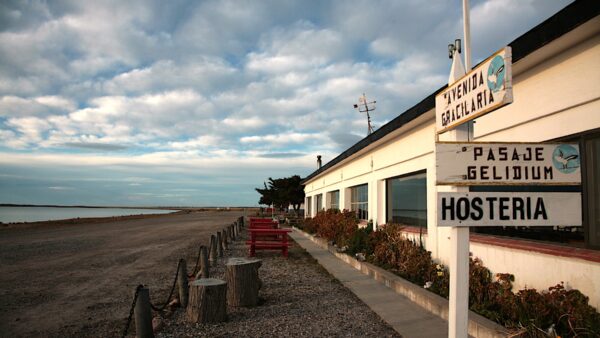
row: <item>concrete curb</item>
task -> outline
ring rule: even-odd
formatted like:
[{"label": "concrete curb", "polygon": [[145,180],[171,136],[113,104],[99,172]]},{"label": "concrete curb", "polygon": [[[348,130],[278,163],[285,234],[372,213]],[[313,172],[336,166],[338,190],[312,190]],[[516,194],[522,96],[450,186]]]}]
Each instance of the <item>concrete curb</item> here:
[{"label": "concrete curb", "polygon": [[[390,272],[366,262],[362,262],[344,253],[338,252],[335,247],[328,244],[326,240],[309,234],[295,227],[292,227],[296,232],[303,235],[317,245],[322,248],[327,250],[339,259],[366,275],[383,284],[397,293],[406,297],[416,304],[435,315],[445,320],[448,320],[448,300],[438,295],[428,291]],[[509,336],[510,332],[504,327],[486,318],[469,310],[469,317],[468,332],[470,336],[485,338],[497,338]]]}]

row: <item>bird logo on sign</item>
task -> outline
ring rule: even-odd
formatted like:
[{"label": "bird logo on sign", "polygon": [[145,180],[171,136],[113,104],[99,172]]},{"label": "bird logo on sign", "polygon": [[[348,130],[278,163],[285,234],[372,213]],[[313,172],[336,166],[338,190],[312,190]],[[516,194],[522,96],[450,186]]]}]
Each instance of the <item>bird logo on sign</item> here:
[{"label": "bird logo on sign", "polygon": [[571,173],[578,169],[580,166],[580,160],[578,151],[574,146],[563,144],[556,147],[553,153],[553,163],[555,168],[561,172],[566,174]]},{"label": "bird logo on sign", "polygon": [[499,54],[492,59],[488,68],[487,76],[487,80],[488,88],[493,92],[497,92],[504,87],[505,68],[504,59]]}]

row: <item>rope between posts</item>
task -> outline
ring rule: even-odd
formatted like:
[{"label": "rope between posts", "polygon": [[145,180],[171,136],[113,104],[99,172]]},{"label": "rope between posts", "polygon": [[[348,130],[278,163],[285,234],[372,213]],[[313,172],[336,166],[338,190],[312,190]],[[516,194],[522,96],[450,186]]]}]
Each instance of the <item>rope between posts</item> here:
[{"label": "rope between posts", "polygon": [[180,265],[182,264],[183,260],[184,259],[180,259],[178,263],[173,283],[169,295],[163,305],[162,305],[158,307],[151,303],[150,304],[152,309],[158,312],[160,312],[164,310],[167,306],[171,297],[172,296],[176,285],[179,272]]},{"label": "rope between posts", "polygon": [[138,297],[140,289],[144,287],[140,283],[136,288],[132,304],[130,309],[125,328],[124,329],[122,334],[122,338],[126,337],[129,327],[131,323],[134,312],[135,307]]},{"label": "rope between posts", "polygon": [[186,277],[190,278],[196,275],[197,272],[199,271],[200,261],[201,250],[202,246],[199,246],[198,253],[195,266],[191,274],[187,274],[189,275]]}]

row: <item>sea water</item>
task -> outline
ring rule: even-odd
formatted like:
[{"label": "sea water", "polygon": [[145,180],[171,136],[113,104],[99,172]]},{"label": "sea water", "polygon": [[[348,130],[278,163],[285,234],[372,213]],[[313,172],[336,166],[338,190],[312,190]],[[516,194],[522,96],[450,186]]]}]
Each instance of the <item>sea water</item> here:
[{"label": "sea water", "polygon": [[0,206],[0,222],[4,223],[25,222],[30,222],[79,218],[107,217],[146,214],[163,214],[175,212],[177,210],[149,209],[111,208],[93,208],[71,207],[43,207],[21,206]]}]

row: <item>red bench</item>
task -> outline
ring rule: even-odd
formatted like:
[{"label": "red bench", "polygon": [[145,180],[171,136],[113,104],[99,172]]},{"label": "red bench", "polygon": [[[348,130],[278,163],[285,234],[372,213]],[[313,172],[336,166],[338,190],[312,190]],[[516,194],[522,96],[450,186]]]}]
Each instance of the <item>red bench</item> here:
[{"label": "red bench", "polygon": [[280,249],[284,257],[288,257],[288,250],[289,246],[288,237],[288,233],[292,231],[291,229],[277,229],[249,228],[250,238],[246,243],[249,247],[249,256],[255,256],[256,250],[265,250],[269,249],[273,250]]},{"label": "red bench", "polygon": [[255,228],[277,228],[279,224],[278,221],[274,220],[270,218],[254,218],[250,217],[250,223],[249,227],[250,229]]}]

